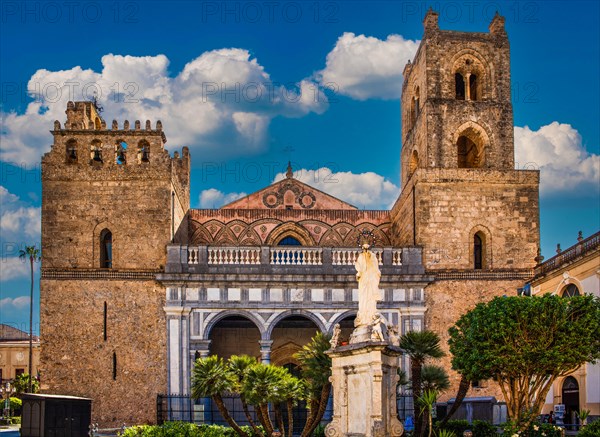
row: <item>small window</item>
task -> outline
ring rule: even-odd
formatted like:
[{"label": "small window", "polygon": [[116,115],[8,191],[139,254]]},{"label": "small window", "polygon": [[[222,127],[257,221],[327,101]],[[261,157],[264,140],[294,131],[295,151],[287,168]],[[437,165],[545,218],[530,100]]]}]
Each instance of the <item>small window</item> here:
[{"label": "small window", "polygon": [[469,77],[469,94],[470,100],[476,100],[478,99],[477,90],[477,75],[472,73]]},{"label": "small window", "polygon": [[127,158],[126,160],[127,150],[127,143],[123,141],[119,141],[115,147],[116,158],[115,159],[116,164],[121,165],[122,165],[126,164]]},{"label": "small window", "polygon": [[113,352],[113,360],[112,358],[113,363],[112,376],[113,380],[116,380],[117,378],[117,357],[116,352]]},{"label": "small window", "polygon": [[458,73],[455,73],[455,96],[457,100],[465,100],[465,83],[462,74]]},{"label": "small window", "polygon": [[563,288],[561,295],[564,297],[569,297],[580,296],[580,292],[578,288],[575,284],[568,284],[567,286]]},{"label": "small window", "polygon": [[458,168],[476,168],[481,167],[481,161],[480,152],[479,148],[476,143],[469,138],[461,134],[457,141],[457,161]]},{"label": "small window", "polygon": [[17,368],[16,370],[15,368],[15,377],[19,377],[21,375],[25,374],[25,369],[21,368]]},{"label": "small window", "polygon": [[280,246],[300,246],[302,245],[300,241],[293,237],[289,236],[287,236],[280,240],[281,241],[277,244]]},{"label": "small window", "polygon": [[145,140],[143,140],[139,142],[138,147],[138,162],[143,163],[148,163],[150,160],[150,147],[149,143]]},{"label": "small window", "polygon": [[101,232],[100,237],[100,268],[112,268],[112,234],[107,228]]},{"label": "small window", "polygon": [[78,158],[77,153],[77,144],[75,140],[69,140],[66,144],[66,157],[67,163],[77,163]]},{"label": "small window", "polygon": [[483,263],[484,245],[483,238],[479,232],[474,235],[473,244],[473,249],[474,269],[483,269]]},{"label": "small window", "polygon": [[97,140],[93,142],[92,143],[90,151],[92,163],[101,163],[103,162],[102,155],[102,144],[98,141]]}]

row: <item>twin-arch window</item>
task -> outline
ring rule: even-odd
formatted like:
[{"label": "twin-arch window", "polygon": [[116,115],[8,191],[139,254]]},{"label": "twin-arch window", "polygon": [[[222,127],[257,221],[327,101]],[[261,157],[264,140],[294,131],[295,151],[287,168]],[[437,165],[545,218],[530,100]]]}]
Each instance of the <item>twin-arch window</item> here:
[{"label": "twin-arch window", "polygon": [[[90,164],[102,164],[106,161],[106,156],[103,156],[103,146],[101,140],[93,140],[90,146]],[[127,163],[128,145],[125,141],[118,140],[114,147],[114,162],[119,165],[123,165]],[[70,164],[78,163],[78,150],[77,141],[73,139],[67,141],[65,148],[66,162]],[[150,160],[150,145],[146,140],[142,140],[138,143],[137,152],[137,159],[138,163],[148,163]]]},{"label": "twin-arch window", "polygon": [[478,78],[477,74],[473,73],[469,73],[465,75],[459,72],[455,72],[455,98],[458,100],[477,100],[481,97],[478,94]]}]

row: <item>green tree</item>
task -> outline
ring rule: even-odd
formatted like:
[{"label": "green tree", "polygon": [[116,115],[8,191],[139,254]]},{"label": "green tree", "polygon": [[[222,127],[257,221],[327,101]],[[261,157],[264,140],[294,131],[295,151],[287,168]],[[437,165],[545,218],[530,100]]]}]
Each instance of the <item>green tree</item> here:
[{"label": "green tree", "polygon": [[255,406],[258,418],[266,432],[267,436],[271,436],[275,427],[270,416],[269,403],[278,403],[282,401],[280,391],[283,378],[288,374],[287,369],[274,365],[258,363],[247,370],[246,374],[241,387],[241,392],[249,403]]},{"label": "green tree", "polygon": [[[15,394],[19,395],[25,393],[37,393],[39,390],[39,381],[35,378],[30,378],[30,375],[27,373],[22,373],[24,374],[17,375],[14,379],[12,383],[15,393]],[[31,379],[31,389],[30,386],[30,381]]]},{"label": "green tree", "polygon": [[600,298],[590,295],[567,298],[550,295],[539,297],[498,297],[487,303],[478,305],[460,318],[450,330],[450,350],[453,356],[452,367],[464,375],[487,375],[499,384],[506,402],[509,416],[519,430],[525,430],[540,412],[548,392],[556,378],[567,375],[586,362],[594,362],[600,358]]},{"label": "green tree", "polygon": [[236,383],[236,376],[232,371],[224,362],[222,358],[215,356],[210,356],[205,358],[199,358],[195,363],[193,371],[191,389],[193,398],[197,399],[206,397],[210,397],[214,401],[222,416],[233,429],[242,437],[249,437],[247,433],[243,431],[230,414],[223,402],[222,393],[233,391]]},{"label": "green tree", "polygon": [[421,372],[422,388],[423,393],[419,399],[421,409],[421,413],[423,416],[423,423],[428,423],[428,435],[431,436],[432,430],[432,409],[440,393],[446,390],[450,387],[450,383],[448,375],[443,367],[435,365],[424,365]]},{"label": "green tree", "polygon": [[30,329],[29,336],[29,368],[28,366],[29,373],[28,392],[32,393],[32,379],[31,374],[33,371],[33,300],[34,278],[33,264],[41,259],[41,251],[34,246],[26,246],[26,248],[19,251],[19,258],[23,260],[29,259],[30,265],[30,310],[29,325]]},{"label": "green tree", "polygon": [[445,355],[440,346],[440,340],[438,335],[431,331],[411,331],[401,336],[399,346],[410,358],[410,362],[413,402],[415,406],[415,429],[414,436],[421,437],[423,432],[423,415],[418,407],[422,391],[422,368],[425,362],[429,358],[440,358]]},{"label": "green tree", "polygon": [[331,348],[329,341],[331,337],[318,331],[310,342],[294,355],[300,364],[302,378],[306,388],[306,398],[309,410],[309,414],[304,428],[300,437],[310,437],[321,421],[325,412],[331,389],[331,384],[329,380],[331,373],[331,358],[324,352]]},{"label": "green tree", "polygon": [[227,364],[235,376],[234,386],[233,388],[235,392],[240,393],[240,398],[243,410],[248,422],[258,436],[263,437],[265,436],[254,422],[250,413],[246,399],[242,390],[242,386],[248,370],[250,368],[258,363],[255,357],[253,357],[246,355],[232,355],[229,359]]}]

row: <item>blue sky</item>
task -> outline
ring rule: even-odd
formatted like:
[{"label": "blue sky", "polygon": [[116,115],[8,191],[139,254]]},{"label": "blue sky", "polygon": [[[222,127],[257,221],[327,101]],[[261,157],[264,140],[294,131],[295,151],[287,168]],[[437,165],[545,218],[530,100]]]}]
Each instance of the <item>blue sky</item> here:
[{"label": "blue sky", "polygon": [[[221,2],[207,1],[37,2],[3,1],[0,5],[0,68],[2,129],[0,139],[2,276],[0,282],[0,321],[28,328],[28,267],[15,259],[17,248],[39,241],[40,197],[39,158],[50,147],[52,120],[64,122],[66,101],[89,97],[98,90],[106,120],[162,119],[171,152],[185,146],[192,148],[192,207],[212,207],[270,184],[291,158],[301,179],[360,207],[387,208],[398,196],[400,176],[400,116],[399,97],[402,67],[412,56],[422,35],[422,17],[431,4],[440,14],[440,28],[485,32],[496,9],[505,17],[511,48],[516,157],[519,167],[540,168],[542,175],[541,198],[541,234],[543,255],[550,257],[559,241],[564,249],[574,243],[579,229],[587,236],[598,230],[600,209],[599,54],[599,2],[521,1],[410,2],[408,1],[327,1]],[[36,280],[36,303],[40,291]]]}]

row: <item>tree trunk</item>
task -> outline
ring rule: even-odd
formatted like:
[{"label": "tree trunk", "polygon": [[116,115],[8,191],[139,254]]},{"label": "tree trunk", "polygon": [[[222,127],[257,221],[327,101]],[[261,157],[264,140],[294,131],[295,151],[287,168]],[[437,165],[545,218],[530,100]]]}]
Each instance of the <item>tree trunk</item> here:
[{"label": "tree trunk", "polygon": [[293,437],[293,423],[294,425],[293,416],[293,403],[291,399],[288,399],[287,404],[288,424],[288,437]]},{"label": "tree trunk", "polygon": [[281,404],[277,405],[276,403],[274,406],[275,416],[275,420],[279,429],[279,432],[283,435],[285,435],[285,432],[283,420],[283,416],[281,410]]},{"label": "tree trunk", "polygon": [[309,429],[309,437],[314,431],[320,423],[326,409],[328,401],[331,388],[331,384],[328,383],[322,388],[320,401],[319,402],[319,407],[311,425]]},{"label": "tree trunk", "polygon": [[249,437],[239,426],[235,421],[230,415],[227,409],[224,404],[220,394],[217,394],[212,397],[216,404],[219,411],[223,417],[232,428],[237,432],[239,436],[244,437]]},{"label": "tree trunk", "polygon": [[301,437],[309,437],[310,435],[310,430],[314,420],[316,417],[316,412],[318,411],[319,407],[318,401],[314,399],[310,399],[309,404],[310,404],[310,408],[309,409],[310,413],[309,417],[308,417],[303,430],[301,434]]},{"label": "tree trunk", "polygon": [[248,404],[243,396],[240,396],[244,413],[250,425],[253,429],[255,433],[259,435],[260,437],[264,437],[264,435],[259,429],[253,420],[248,408]]},{"label": "tree trunk", "polygon": [[456,412],[462,403],[467,394],[470,387],[470,380],[463,375],[462,374],[457,393],[455,400],[450,410],[447,414],[441,421],[439,425],[441,429]]},{"label": "tree trunk", "polygon": [[274,428],[270,418],[268,404],[264,404],[259,406],[261,410],[264,421],[263,425],[267,434],[267,436],[271,436],[274,430]]},{"label": "tree trunk", "polygon": [[31,275],[30,296],[30,314],[29,321],[30,325],[29,340],[29,368],[28,389],[28,393],[32,393],[32,376],[33,370],[32,365],[33,361],[32,356],[33,348],[32,343],[33,331],[32,327],[33,319],[33,290],[34,286],[33,265],[34,259],[32,255],[30,255],[30,271]]},{"label": "tree trunk", "polygon": [[413,402],[413,407],[415,419],[414,421],[415,427],[414,437],[423,437],[422,433],[423,423],[423,417],[419,410],[418,405],[419,405],[418,400],[421,395],[421,374],[422,362],[411,358],[411,376],[412,380]]}]

